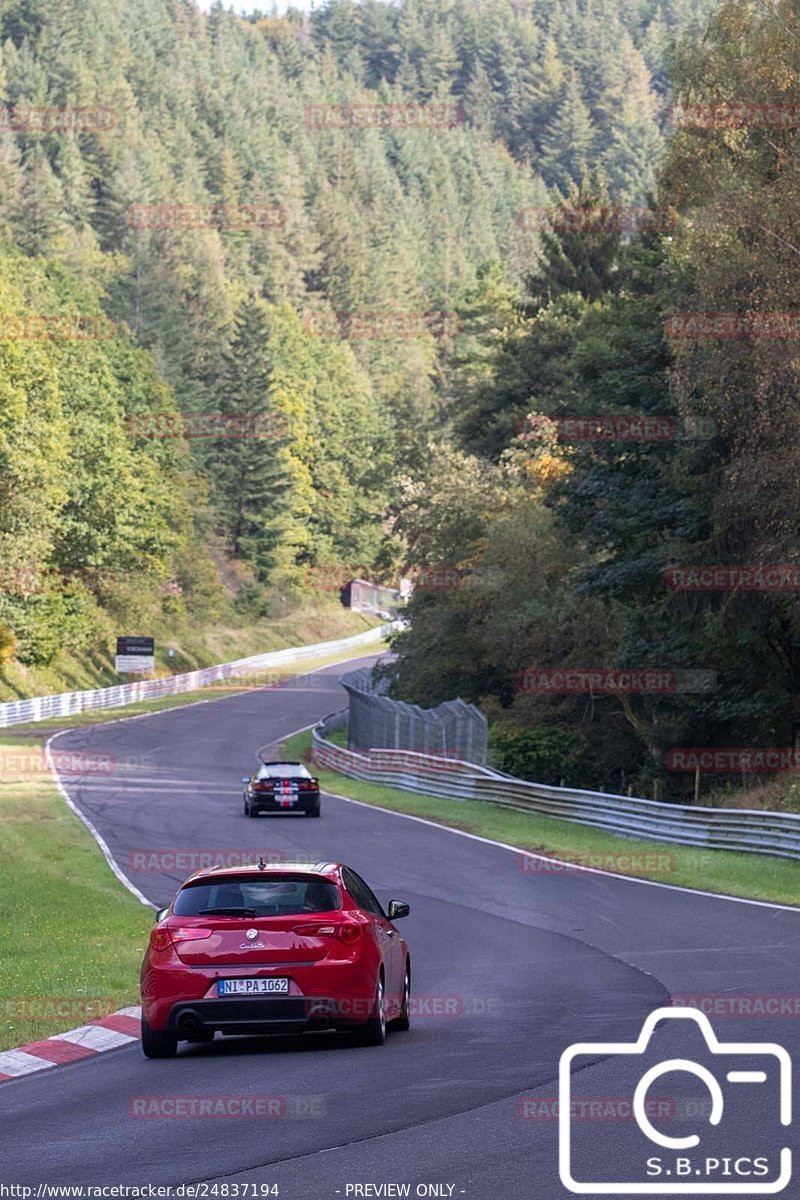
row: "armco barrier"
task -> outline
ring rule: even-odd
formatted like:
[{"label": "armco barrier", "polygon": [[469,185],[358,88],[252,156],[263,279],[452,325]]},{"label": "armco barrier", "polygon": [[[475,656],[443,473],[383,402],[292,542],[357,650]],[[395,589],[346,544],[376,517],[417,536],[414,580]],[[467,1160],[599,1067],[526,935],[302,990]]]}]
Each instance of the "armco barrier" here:
[{"label": "armco barrier", "polygon": [[522,811],[538,812],[625,836],[712,849],[724,849],[800,860],[800,815],[752,810],[720,809],[667,803],[626,796],[562,788],[520,780],[479,765],[401,750],[372,749],[365,753],[352,752],[327,741],[327,735],[347,721],[347,709],[325,718],[313,731],[313,761],[356,778],[459,801],[470,800],[489,802]]},{"label": "armco barrier", "polygon": [[394,628],[390,623],[347,638],[270,652],[187,673],[99,689],[73,692],[2,703],[0,707],[0,728],[57,717],[68,717],[82,712],[120,707],[143,700],[194,691],[217,682],[225,683],[233,672],[280,666],[327,654],[367,646],[384,638]]}]

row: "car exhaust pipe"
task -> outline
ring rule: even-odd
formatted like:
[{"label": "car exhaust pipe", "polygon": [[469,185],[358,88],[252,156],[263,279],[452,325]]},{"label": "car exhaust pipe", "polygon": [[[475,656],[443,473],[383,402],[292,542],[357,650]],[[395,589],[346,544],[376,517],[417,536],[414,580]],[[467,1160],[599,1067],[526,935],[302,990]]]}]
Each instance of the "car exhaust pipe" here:
[{"label": "car exhaust pipe", "polygon": [[311,1010],[308,1016],[309,1025],[316,1030],[328,1029],[331,1025],[331,1018],[329,1012],[326,1007],[319,1006]]},{"label": "car exhaust pipe", "polygon": [[194,1034],[200,1027],[200,1023],[196,1015],[192,1013],[185,1013],[180,1018],[178,1024],[179,1030],[186,1034]]}]

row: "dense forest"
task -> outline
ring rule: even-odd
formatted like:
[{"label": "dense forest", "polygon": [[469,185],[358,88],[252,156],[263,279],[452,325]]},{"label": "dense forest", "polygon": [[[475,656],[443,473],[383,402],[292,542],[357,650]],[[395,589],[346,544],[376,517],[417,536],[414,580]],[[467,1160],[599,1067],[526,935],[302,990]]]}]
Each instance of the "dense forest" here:
[{"label": "dense forest", "polygon": [[[396,695],[428,704],[459,694],[482,705],[492,721],[494,753],[507,769],[546,779],[683,794],[692,781],[670,773],[664,757],[674,745],[794,745],[800,728],[798,614],[793,591],[686,591],[665,586],[669,566],[797,563],[795,344],[788,338],[670,338],[670,314],[791,311],[796,257],[796,129],[673,127],[671,104],[714,100],[780,102],[797,93],[798,23],[790,3],[698,0],[446,0],[333,0],[316,12],[240,18],[218,6],[205,16],[188,0],[4,0],[0,10],[0,655],[45,664],[64,645],[81,652],[137,616],[211,623],[227,613],[268,615],[304,605],[328,564],[393,575],[422,565],[451,567],[460,587],[418,589],[393,673]],[[546,695],[519,684],[529,669],[561,668],[649,668],[714,677],[714,688],[653,695]],[[568,441],[561,418],[663,416],[678,437]],[[670,214],[640,230],[592,215],[622,211]]]},{"label": "dense forest", "polygon": [[[771,748],[784,753],[760,761],[784,770],[788,794],[800,747],[800,613],[798,331],[798,87],[800,24],[792,4],[728,0],[712,18],[701,42],[683,41],[672,60],[674,94],[686,105],[747,102],[756,117],[687,123],[671,136],[658,172],[653,208],[675,208],[675,228],[623,238],[588,219],[605,201],[601,183],[589,181],[572,195],[575,212],[587,218],[543,236],[542,256],[490,357],[463,361],[464,389],[452,412],[458,443],[445,449],[436,483],[410,486],[402,524],[417,553],[463,566],[462,587],[414,597],[412,628],[398,640],[402,655],[394,673],[398,695],[431,702],[456,694],[481,703],[492,719],[497,757],[508,770],[538,778],[675,798],[692,796],[698,757],[675,755],[675,748]],[[731,753],[701,766],[700,791],[721,790],[748,780],[746,758]],[[631,688],[587,684],[586,673],[599,668],[640,673]],[[553,668],[578,670],[569,680],[553,676]],[[657,681],[650,689],[640,678],[648,668]],[[770,125],[757,114],[774,108]]]}]

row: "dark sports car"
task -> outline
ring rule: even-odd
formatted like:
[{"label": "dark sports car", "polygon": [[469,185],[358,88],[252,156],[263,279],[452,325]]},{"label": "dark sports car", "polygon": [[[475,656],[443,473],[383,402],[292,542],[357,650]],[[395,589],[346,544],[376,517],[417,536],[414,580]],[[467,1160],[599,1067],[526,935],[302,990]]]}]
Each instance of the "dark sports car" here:
[{"label": "dark sports car", "polygon": [[319,817],[321,813],[319,782],[301,762],[276,761],[263,763],[250,778],[245,777],[241,780],[245,786],[243,794],[245,817],[257,817],[261,812],[279,813],[301,812],[312,817]]}]

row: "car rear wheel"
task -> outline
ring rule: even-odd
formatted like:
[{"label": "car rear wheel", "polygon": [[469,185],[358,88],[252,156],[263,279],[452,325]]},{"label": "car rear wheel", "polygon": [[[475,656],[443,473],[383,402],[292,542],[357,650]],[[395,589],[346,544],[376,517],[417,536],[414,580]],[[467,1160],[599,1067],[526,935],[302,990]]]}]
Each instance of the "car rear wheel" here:
[{"label": "car rear wheel", "polygon": [[317,818],[321,816],[321,808],[318,802],[317,805],[312,809],[308,810],[308,816]]},{"label": "car rear wheel", "polygon": [[407,1031],[410,1027],[410,970],[408,964],[406,964],[404,979],[403,993],[400,1016],[393,1021],[392,1028],[396,1031]]},{"label": "car rear wheel", "polygon": [[369,1046],[383,1045],[386,1039],[386,1026],[384,987],[383,977],[379,975],[373,1008],[372,1015],[364,1025],[356,1028],[354,1033],[356,1045]]},{"label": "car rear wheel", "polygon": [[170,1058],[176,1055],[178,1039],[176,1035],[168,1031],[154,1030],[143,1017],[141,1022],[142,1048],[145,1058],[154,1059]]},{"label": "car rear wheel", "polygon": [[247,817],[252,818],[257,815],[252,809],[247,799],[245,799],[244,804],[244,815]]}]

